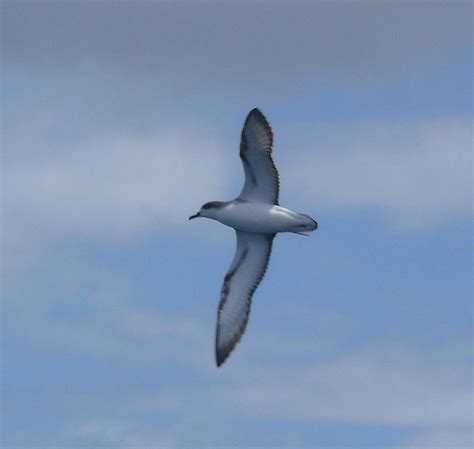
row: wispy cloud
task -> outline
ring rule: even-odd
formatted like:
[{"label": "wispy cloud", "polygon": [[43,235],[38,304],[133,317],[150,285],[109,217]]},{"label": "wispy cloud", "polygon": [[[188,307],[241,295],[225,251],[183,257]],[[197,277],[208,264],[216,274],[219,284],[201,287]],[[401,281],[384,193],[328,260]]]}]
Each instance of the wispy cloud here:
[{"label": "wispy cloud", "polygon": [[[313,331],[315,320],[304,320],[298,329],[280,327],[277,340],[272,332],[261,330],[252,336],[260,344],[251,346],[247,340],[245,355],[235,358],[231,369],[217,370],[212,363],[209,342],[212,338],[209,326],[188,310],[181,310],[179,316],[157,310],[150,310],[125,299],[123,285],[119,290],[107,293],[100,291],[80,303],[83,316],[52,316],[50,306],[32,304],[15,318],[27,344],[38,352],[74,353],[105,361],[128,360],[139,371],[152,369],[157,373],[162,370],[162,364],[177,363],[193,375],[191,384],[177,380],[167,381],[163,387],[133,388],[122,396],[113,397],[117,408],[128,413],[129,419],[126,424],[106,416],[99,410],[73,432],[69,430],[61,437],[74,446],[77,442],[79,428],[86,441],[99,441],[105,445],[120,444],[124,447],[132,447],[136,441],[143,441],[151,429],[141,422],[144,416],[164,413],[173,416],[174,428],[160,428],[159,441],[173,441],[177,447],[186,447],[198,440],[203,445],[230,444],[230,421],[249,420],[350,423],[360,425],[392,426],[420,433],[420,441],[449,441],[462,447],[471,420],[470,407],[471,402],[470,373],[465,352],[456,342],[433,352],[416,346],[416,341],[411,340],[411,349],[385,340],[353,347],[349,350],[338,336],[348,324],[348,320],[318,310],[322,324],[315,345]],[[295,312],[280,306],[269,312],[277,323]],[[220,418],[225,409],[226,418],[217,432],[209,426],[209,422]],[[261,358],[261,354],[270,353],[278,347],[278,357]],[[264,439],[258,444],[276,446]],[[159,434],[150,433],[149,442]],[[206,415],[200,412],[206,403]],[[280,345],[279,341],[295,342]]]},{"label": "wispy cloud", "polygon": [[[186,223],[186,217],[206,200],[229,197],[238,193],[239,176],[243,178],[239,160],[231,142],[222,144],[211,136],[188,130],[184,135],[175,131],[162,132],[140,139],[128,137],[100,138],[90,142],[45,150],[47,157],[41,157],[41,148],[32,158],[12,160],[5,165],[4,192],[5,238],[22,242],[17,233],[55,237],[71,232],[94,234],[110,237],[167,228]],[[318,124],[297,126],[280,131],[276,146],[276,158],[281,171],[283,204],[304,206],[317,216],[319,211],[335,212],[358,211],[371,212],[381,217],[391,229],[418,230],[435,227],[469,215],[471,196],[471,133],[470,122],[464,119],[394,124],[385,122],[344,123],[328,126]]]},{"label": "wispy cloud", "polygon": [[[129,360],[139,364],[149,359],[151,353],[155,362],[167,360],[175,361],[184,358],[189,363],[210,365],[208,342],[212,340],[208,327],[188,311],[179,314],[163,311],[157,304],[152,308],[144,304],[136,304],[132,299],[136,296],[124,280],[125,276],[81,264],[74,267],[69,263],[66,269],[70,272],[66,278],[61,276],[57,278],[55,294],[48,290],[40,302],[36,301],[35,292],[44,286],[37,285],[23,297],[19,297],[17,289],[12,300],[4,302],[4,311],[9,317],[10,324],[21,338],[30,347],[37,351],[53,351],[59,354],[71,352],[94,359]],[[87,277],[89,286],[87,293],[82,291],[81,285]]]},{"label": "wispy cloud", "polygon": [[318,360],[285,369],[285,375],[271,378],[263,385],[251,382],[241,387],[238,395],[231,396],[257,415],[281,419],[285,416],[297,420],[329,420],[360,423],[385,424],[397,426],[470,426],[470,383],[468,367],[444,366],[444,362],[430,360],[421,353],[394,348],[386,343],[379,343],[376,347],[356,349],[352,354],[345,353],[341,347],[333,360]]},{"label": "wispy cloud", "polygon": [[237,163],[237,155],[230,159],[212,138],[188,131],[169,131],[141,139],[126,137],[102,138],[79,144],[56,144],[55,149],[47,148],[43,154],[41,147],[36,147],[36,153],[29,158],[13,161],[5,165],[4,194],[6,225],[15,228],[21,223],[27,224],[44,233],[61,235],[65,232],[101,233],[104,237],[150,230],[186,222],[187,216],[208,199],[228,189],[229,166],[232,158]]},{"label": "wispy cloud", "polygon": [[[462,118],[412,122],[386,122],[380,121],[340,123],[328,126],[319,123],[286,129],[278,158],[283,160],[283,192],[288,188],[292,193],[292,199],[302,204],[311,204],[314,211],[323,210],[338,212],[373,212],[384,220],[391,229],[424,230],[443,225],[469,216],[471,204],[471,124],[469,118]],[[292,150],[296,147],[304,150]]]},{"label": "wispy cloud", "polygon": [[[245,351],[239,352],[224,370],[216,370],[212,358],[212,324],[207,313],[183,304],[178,313],[164,310],[156,301],[151,308],[147,302],[134,300],[135,288],[127,283],[127,274],[83,263],[65,265],[65,260],[48,258],[48,267],[41,266],[39,276],[43,281],[39,286],[30,278],[31,290],[27,295],[17,284],[12,300],[4,308],[21,344],[37,355],[47,354],[56,358],[70,354],[92,363],[128,365],[145,380],[142,386],[123,382],[123,394],[104,393],[113,404],[112,408],[101,406],[105,396],[88,396],[87,420],[79,413],[65,413],[63,430],[56,436],[62,446],[77,447],[79,443],[131,448],[138,444],[184,448],[199,442],[201,447],[245,447],[248,440],[236,441],[233,437],[236,423],[265,422],[335,423],[340,425],[383,426],[405,429],[420,436],[421,441],[450,441],[462,446],[470,421],[470,373],[467,355],[457,340],[440,347],[418,346],[415,336],[404,345],[402,339],[392,340],[380,339],[375,342],[347,346],[347,333],[356,318],[342,317],[330,310],[296,308],[275,304],[265,313],[275,329],[250,327],[246,336]],[[292,434],[282,432],[280,442],[257,432],[251,439],[261,447],[291,447]],[[149,380],[165,373],[169,365],[179,367],[179,375],[159,382]],[[84,407],[81,390],[69,393],[66,403]],[[314,447],[314,440],[301,438],[297,447]],[[54,398],[61,390],[52,384],[46,387]],[[60,408],[64,401],[55,399],[53,405]],[[150,419],[160,415],[159,427]],[[297,321],[299,326],[287,326],[287,321]],[[50,287],[50,282],[54,282],[54,293]],[[82,286],[87,278],[87,290]]]}]

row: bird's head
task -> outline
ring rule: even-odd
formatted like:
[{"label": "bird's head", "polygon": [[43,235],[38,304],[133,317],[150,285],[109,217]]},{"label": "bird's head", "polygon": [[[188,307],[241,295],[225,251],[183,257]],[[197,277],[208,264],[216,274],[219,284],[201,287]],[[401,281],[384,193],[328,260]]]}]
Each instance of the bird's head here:
[{"label": "bird's head", "polygon": [[189,217],[189,220],[200,217],[209,218],[214,219],[217,210],[222,208],[223,207],[225,203],[224,202],[216,201],[212,201],[204,204],[201,208],[199,212]]}]

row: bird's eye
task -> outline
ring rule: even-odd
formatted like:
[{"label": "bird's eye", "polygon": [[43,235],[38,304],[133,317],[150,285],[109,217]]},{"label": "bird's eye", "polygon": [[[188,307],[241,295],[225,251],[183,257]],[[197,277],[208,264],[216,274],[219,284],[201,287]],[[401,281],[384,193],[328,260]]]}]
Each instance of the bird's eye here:
[{"label": "bird's eye", "polygon": [[211,202],[204,204],[202,207],[202,209],[209,209],[214,207],[214,203],[212,202]]}]

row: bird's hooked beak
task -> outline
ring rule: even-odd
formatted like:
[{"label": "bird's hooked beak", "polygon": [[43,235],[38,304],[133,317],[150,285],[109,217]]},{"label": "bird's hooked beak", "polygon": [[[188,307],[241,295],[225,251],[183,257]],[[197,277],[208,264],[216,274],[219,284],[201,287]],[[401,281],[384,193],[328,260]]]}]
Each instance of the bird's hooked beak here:
[{"label": "bird's hooked beak", "polygon": [[189,217],[189,220],[193,220],[192,219],[200,217],[200,213],[199,212]]}]

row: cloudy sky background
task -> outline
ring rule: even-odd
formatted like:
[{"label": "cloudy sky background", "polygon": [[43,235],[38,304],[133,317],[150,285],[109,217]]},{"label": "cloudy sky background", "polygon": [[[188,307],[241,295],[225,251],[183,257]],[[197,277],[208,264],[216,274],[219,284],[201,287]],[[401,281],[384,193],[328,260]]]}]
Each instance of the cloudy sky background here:
[{"label": "cloudy sky background", "polygon": [[[18,2],[2,1],[2,406],[4,447],[206,448],[467,448],[471,446],[472,319],[471,308],[472,35],[470,2],[312,2],[302,3]],[[189,223],[186,218],[208,200],[228,200],[239,192],[244,178],[238,154],[240,128],[248,111],[259,106],[272,124],[275,135],[275,159],[281,175],[281,204],[315,216],[321,227],[309,238],[285,234],[276,239],[269,272],[255,296],[249,327],[240,345],[222,369],[215,368],[213,354],[214,327],[221,282],[234,253],[234,231],[204,219]]]}]

